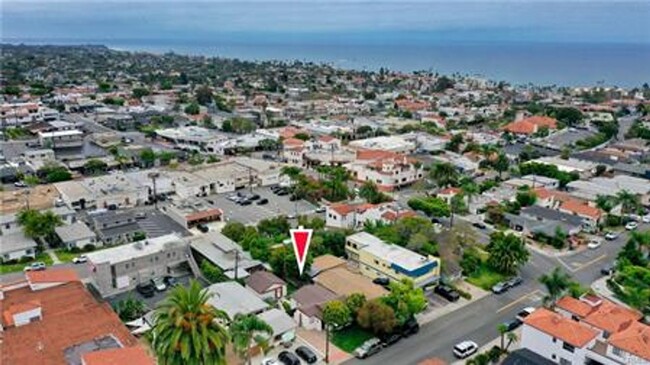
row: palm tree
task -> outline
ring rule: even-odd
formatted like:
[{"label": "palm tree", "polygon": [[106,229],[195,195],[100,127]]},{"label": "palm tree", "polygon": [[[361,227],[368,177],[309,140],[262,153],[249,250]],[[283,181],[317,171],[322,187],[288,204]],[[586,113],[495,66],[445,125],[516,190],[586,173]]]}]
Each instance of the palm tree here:
[{"label": "palm tree", "polygon": [[229,332],[236,351],[237,351],[240,356],[244,358],[247,364],[251,365],[250,351],[250,347],[253,340],[259,345],[267,340],[273,333],[273,331],[270,325],[256,316],[251,314],[243,315],[238,313],[234,318],[229,328]]},{"label": "palm tree", "polygon": [[518,336],[513,332],[511,331],[506,334],[507,342],[506,346],[504,350],[506,352],[511,345],[519,340]]},{"label": "palm tree", "polygon": [[220,323],[229,320],[225,312],[218,310],[208,303],[212,295],[206,290],[202,289],[197,281],[191,281],[189,288],[178,286],[168,295],[165,301],[155,312],[154,318],[152,346],[161,365],[179,365],[183,364],[194,365],[211,364],[226,365],[225,348],[229,340],[229,334]]},{"label": "palm tree", "polygon": [[499,333],[500,337],[500,348],[503,350],[501,351],[505,351],[505,337],[508,332],[508,328],[507,325],[502,323],[497,326],[497,329]]},{"label": "palm tree", "polygon": [[497,157],[493,164],[495,170],[498,172],[499,180],[501,180],[503,172],[508,171],[508,170],[510,166],[510,162],[507,157],[505,153],[501,152]]},{"label": "palm tree", "polygon": [[510,275],[515,274],[521,265],[528,261],[530,254],[526,249],[524,240],[512,234],[506,234],[499,231],[492,234],[490,238],[490,242],[487,247],[487,251],[489,252],[488,263],[491,267],[500,273]]},{"label": "palm tree", "polygon": [[608,213],[614,208],[614,204],[616,203],[616,198],[614,198],[610,196],[604,195],[602,195],[598,194],[595,201],[598,208]]},{"label": "palm tree", "polygon": [[447,187],[456,183],[459,177],[459,173],[457,169],[451,164],[446,162],[440,162],[433,165],[430,171],[430,177],[435,181],[437,186],[441,188]]},{"label": "palm tree", "polygon": [[630,192],[626,190],[622,190],[617,193],[615,198],[617,203],[621,204],[623,213],[635,213],[641,205],[639,195]]},{"label": "palm tree", "polygon": [[552,308],[557,300],[566,292],[571,284],[571,278],[568,274],[564,272],[558,267],[557,267],[549,274],[542,275],[539,279],[540,283],[546,286],[548,294],[544,299],[544,303]]},{"label": "palm tree", "polygon": [[472,198],[478,194],[479,190],[479,188],[477,184],[473,182],[467,182],[461,186],[461,189],[464,196],[467,197],[468,205],[470,205],[472,201]]}]

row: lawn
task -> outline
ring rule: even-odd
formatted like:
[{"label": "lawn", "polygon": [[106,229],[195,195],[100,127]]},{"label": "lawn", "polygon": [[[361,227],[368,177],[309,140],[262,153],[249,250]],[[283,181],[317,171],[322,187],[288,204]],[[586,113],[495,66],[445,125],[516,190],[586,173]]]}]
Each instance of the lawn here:
[{"label": "lawn", "polygon": [[331,342],[339,348],[344,351],[350,353],[352,352],[367,340],[374,337],[373,334],[361,328],[356,325],[351,326],[346,328],[339,331],[333,331],[332,334]]},{"label": "lawn", "polygon": [[77,257],[78,256],[82,254],[78,253],[73,253],[65,249],[60,248],[60,249],[55,250],[55,253],[59,260],[64,263],[71,262],[73,258]]},{"label": "lawn", "polygon": [[467,277],[466,281],[473,285],[481,288],[485,290],[489,290],[497,283],[506,279],[505,275],[492,271],[484,262],[479,269],[471,275]]},{"label": "lawn", "polygon": [[0,264],[0,274],[3,274],[23,271],[24,267],[34,262],[41,261],[48,265],[52,265],[53,261],[49,255],[45,253],[39,253],[36,257],[36,259],[28,262],[23,263],[11,264],[8,265],[4,264]]}]

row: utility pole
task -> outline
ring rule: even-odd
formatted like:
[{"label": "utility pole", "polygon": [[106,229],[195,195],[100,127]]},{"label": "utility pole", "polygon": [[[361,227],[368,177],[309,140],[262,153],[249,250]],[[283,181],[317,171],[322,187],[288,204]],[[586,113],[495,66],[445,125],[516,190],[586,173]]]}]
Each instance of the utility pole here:
[{"label": "utility pole", "polygon": [[157,190],[156,179],[161,175],[157,172],[150,172],[148,175],[149,178],[152,179],[153,187],[153,200],[155,209],[157,209]]},{"label": "utility pole", "polygon": [[235,252],[235,257],[234,276],[234,280],[237,281],[238,279],[238,270],[240,253],[239,250],[235,249],[232,250]]}]

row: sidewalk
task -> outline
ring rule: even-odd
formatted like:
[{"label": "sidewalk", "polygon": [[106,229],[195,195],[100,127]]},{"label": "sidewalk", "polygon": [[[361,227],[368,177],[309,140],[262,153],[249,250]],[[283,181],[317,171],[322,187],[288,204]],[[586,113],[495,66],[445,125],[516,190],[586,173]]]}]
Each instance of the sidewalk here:
[{"label": "sidewalk", "polygon": [[456,286],[460,289],[471,294],[472,297],[469,301],[461,297],[457,302],[451,302],[441,307],[435,308],[429,311],[425,311],[424,313],[416,315],[418,322],[423,325],[472,303],[490,295],[490,292],[486,291],[467,283],[464,280],[459,282]]},{"label": "sidewalk", "polygon": [[[475,354],[467,358],[453,362],[451,365],[463,365],[467,363],[467,361],[473,358],[479,354],[488,352],[492,348],[495,346],[499,346],[500,348],[501,342],[501,337],[499,336],[480,347]],[[522,329],[519,328],[514,331],[518,337],[518,341],[514,342],[508,348],[508,352],[514,351],[520,348],[521,342]],[[506,337],[505,342],[507,346],[507,339]]]},{"label": "sidewalk", "polygon": [[538,245],[533,243],[527,242],[526,246],[532,250],[542,255],[549,257],[553,257],[557,258],[569,256],[579,253],[587,249],[586,245],[582,245],[575,250],[571,250],[565,249],[561,251],[551,247],[541,247]]},{"label": "sidewalk", "polygon": [[609,276],[607,276],[602,278],[598,279],[592,283],[591,288],[599,295],[616,303],[626,307],[630,307],[618,299],[615,295],[608,287],[606,282]]},{"label": "sidewalk", "polygon": [[55,253],[53,249],[48,249],[44,251],[49,255],[53,262],[53,265],[60,264],[62,263],[59,259]]}]

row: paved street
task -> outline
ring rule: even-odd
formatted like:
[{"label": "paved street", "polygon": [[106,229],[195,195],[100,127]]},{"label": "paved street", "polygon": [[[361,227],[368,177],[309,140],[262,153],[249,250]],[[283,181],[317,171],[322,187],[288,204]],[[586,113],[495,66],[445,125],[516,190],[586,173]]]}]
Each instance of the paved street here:
[{"label": "paved street", "polygon": [[[542,275],[549,272],[559,265],[583,285],[588,287],[595,280],[601,277],[600,270],[604,264],[612,262],[621,248],[627,240],[627,231],[614,241],[607,241],[600,249],[583,251],[561,257],[550,257],[531,250],[531,260],[522,270],[521,275],[524,280],[522,285],[501,295],[492,294],[424,325],[418,334],[402,341],[365,360],[352,359],[344,364],[415,364],[429,357],[438,357],[450,362],[454,361],[452,350],[454,345],[464,340],[472,340],[481,346],[498,337],[497,325],[515,317],[518,311],[524,307],[541,305],[546,289],[536,280]],[[639,230],[648,230],[650,225],[647,224],[640,226]]]}]

